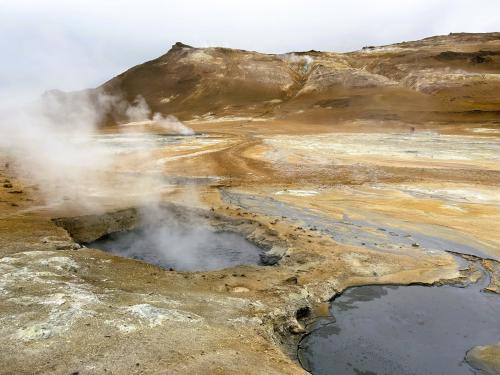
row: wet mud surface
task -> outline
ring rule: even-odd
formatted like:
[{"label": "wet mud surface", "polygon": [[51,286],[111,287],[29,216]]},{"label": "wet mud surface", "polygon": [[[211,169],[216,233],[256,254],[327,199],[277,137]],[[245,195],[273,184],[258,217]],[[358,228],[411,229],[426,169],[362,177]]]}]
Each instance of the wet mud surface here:
[{"label": "wet mud surface", "polygon": [[465,287],[441,286],[440,287],[412,286],[366,286],[350,288],[332,302],[330,312],[333,317],[317,321],[309,334],[304,337],[299,346],[299,357],[304,367],[314,374],[368,374],[372,375],[389,374],[478,374],[482,373],[469,366],[464,359],[466,354],[472,347],[486,343],[493,344],[500,340],[500,298],[496,295],[480,291],[485,281]]},{"label": "wet mud surface", "polygon": [[339,243],[356,246],[361,246],[380,251],[399,253],[407,251],[413,251],[417,248],[428,251],[436,250],[441,251],[450,251],[482,257],[488,257],[482,249],[482,245],[478,243],[474,247],[469,245],[415,231],[402,230],[388,225],[383,226],[366,221],[353,219],[345,214],[341,221],[306,208],[299,207],[267,197],[227,191],[223,190],[220,194],[227,203],[235,204],[248,210],[265,215],[281,217],[293,222],[302,224],[308,229],[327,235]]},{"label": "wet mud surface", "polygon": [[155,226],[108,234],[92,242],[83,244],[88,247],[104,250],[116,255],[144,261],[151,264],[157,265],[165,269],[181,271],[205,271],[216,270],[243,265],[260,265],[262,250],[239,234],[228,232],[215,232],[207,227],[189,228],[185,226],[172,224],[168,226]]}]

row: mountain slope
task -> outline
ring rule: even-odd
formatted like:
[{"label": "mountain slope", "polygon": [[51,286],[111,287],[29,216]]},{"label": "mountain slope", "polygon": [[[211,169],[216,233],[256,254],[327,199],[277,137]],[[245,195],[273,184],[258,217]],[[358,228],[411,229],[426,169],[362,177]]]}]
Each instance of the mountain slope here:
[{"label": "mountain slope", "polygon": [[401,43],[380,47],[366,47],[359,51],[344,53],[310,51],[278,55],[223,48],[194,48],[177,42],[165,55],[132,68],[99,87],[109,93],[122,94],[130,101],[142,94],[154,112],[176,115],[185,120],[204,115],[208,118],[233,116],[239,117],[287,118],[309,121],[330,121],[341,118],[399,119],[409,121],[468,119],[492,120],[499,116],[500,104],[500,33],[472,34],[461,33],[428,38],[418,41]]}]

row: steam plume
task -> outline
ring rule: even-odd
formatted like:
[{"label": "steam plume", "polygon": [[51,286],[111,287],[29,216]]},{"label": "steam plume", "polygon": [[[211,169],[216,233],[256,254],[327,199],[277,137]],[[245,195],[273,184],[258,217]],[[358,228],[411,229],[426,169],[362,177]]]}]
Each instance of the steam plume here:
[{"label": "steam plume", "polygon": [[[54,90],[46,93],[38,100],[30,105],[0,113],[0,151],[8,156],[18,177],[25,178],[31,183],[37,184],[48,205],[56,205],[64,202],[82,206],[89,206],[101,196],[109,195],[114,196],[152,193],[159,186],[143,186],[148,182],[143,179],[130,180],[123,174],[109,172],[119,172],[122,167],[121,158],[123,154],[105,142],[96,141],[96,131],[100,125],[109,120],[109,116],[124,118],[128,121],[145,121],[149,123],[155,122],[173,132],[188,134],[193,132],[173,117],[155,114],[150,121],[151,111],[143,97],[138,97],[131,105],[121,97],[91,90],[69,94]],[[144,161],[144,167],[153,163],[146,150],[137,156]],[[137,137],[134,141],[141,142],[149,136],[145,134],[141,137]]]}]

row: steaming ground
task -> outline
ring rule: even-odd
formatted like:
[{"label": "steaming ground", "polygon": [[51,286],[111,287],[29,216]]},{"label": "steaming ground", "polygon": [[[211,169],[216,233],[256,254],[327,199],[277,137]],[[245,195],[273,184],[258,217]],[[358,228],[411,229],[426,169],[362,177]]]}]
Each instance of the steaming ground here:
[{"label": "steaming ground", "polygon": [[142,214],[140,227],[131,231],[117,232],[106,235],[92,242],[83,244],[88,247],[105,250],[117,255],[140,260],[156,265],[168,270],[187,271],[207,271],[216,270],[243,265],[254,265],[261,264],[261,257],[263,250],[250,242],[241,234],[224,231],[217,231],[210,227],[209,223],[200,222],[199,218],[194,217],[190,220],[180,222],[178,217],[170,212],[159,213],[146,210]]},{"label": "steaming ground", "polygon": [[[423,151],[448,150],[440,160],[422,157],[419,170],[414,167],[416,156],[404,152],[414,144],[395,143],[387,153],[384,140],[399,137],[408,126],[402,123],[400,131],[368,133],[367,138],[381,143],[382,147],[369,146],[385,159],[383,164],[364,152],[340,152],[343,141],[360,137],[357,126],[350,137],[347,123],[337,138],[327,127],[308,128],[298,123],[283,124],[278,133],[277,124],[264,122],[240,123],[208,123],[190,124],[198,136],[164,136],[151,129],[141,133],[124,133],[108,130],[85,141],[102,146],[115,165],[113,172],[105,174],[89,195],[84,180],[78,191],[86,200],[61,199],[48,207],[45,192],[26,177],[15,179],[12,158],[7,170],[3,159],[1,176],[13,186],[1,190],[2,303],[8,313],[4,315],[2,356],[9,359],[5,372],[29,373],[34,367],[43,373],[92,373],[113,369],[116,373],[157,372],[159,365],[180,372],[213,372],[222,367],[228,372],[303,373],[286,353],[294,354],[293,338],[304,331],[294,312],[305,306],[316,306],[347,286],[382,283],[447,282],[458,277],[475,277],[473,265],[460,265],[444,251],[453,250],[498,260],[498,175],[492,164],[481,170],[482,160],[495,159],[495,140],[457,126],[458,137],[441,136],[438,128],[415,137]],[[167,201],[205,209],[207,213],[234,218],[243,232],[225,237],[231,246],[215,263],[209,250],[218,247],[212,232],[204,230],[195,215],[180,228],[166,220],[162,226],[155,210],[143,214],[152,226],[145,232],[119,233],[110,251],[79,248],[63,229],[49,221],[54,217],[94,214],[146,203]],[[247,249],[240,241],[251,233],[251,237],[282,256],[277,266],[259,267],[256,249],[251,247],[244,262],[231,260],[231,249]],[[468,155],[467,160],[452,157],[456,139],[482,145],[481,156]],[[307,158],[302,145],[321,140],[320,146],[333,142],[336,152],[329,153],[313,146],[315,153]],[[488,290],[499,291],[498,278],[493,278]],[[325,156],[325,163],[310,162],[322,151]],[[494,275],[499,263],[484,260]],[[47,353],[62,359],[44,363]],[[219,270],[204,272],[184,272],[194,268]],[[112,223],[95,217],[104,229]],[[89,355],[89,348],[102,354],[99,358]],[[277,152],[293,157],[276,160]],[[118,228],[126,222],[118,220],[112,224]],[[274,341],[283,341],[285,353]],[[150,264],[127,258],[137,256]]]},{"label": "steaming ground", "polygon": [[[193,135],[193,131],[174,117],[151,112],[145,100],[139,96],[130,104],[120,97],[99,92],[91,94],[85,91],[68,97],[57,91],[48,92],[38,101],[27,106],[7,111],[3,115],[0,123],[2,132],[0,146],[12,163],[18,177],[24,178],[35,184],[44,196],[47,206],[64,205],[64,201],[69,201],[83,208],[93,204],[85,197],[105,191],[110,195],[127,196],[142,196],[149,202],[157,200],[158,186],[154,186],[147,180],[132,180],[117,173],[110,175],[110,171],[120,171],[120,165],[126,157],[139,159],[145,167],[154,162],[153,152],[167,143],[176,141],[161,135]],[[109,114],[113,113],[116,118],[128,121],[119,125],[112,136],[97,135],[98,128]],[[162,176],[161,172],[156,169],[149,168],[149,172]],[[93,205],[93,209],[99,209],[98,203]]]},{"label": "steaming ground", "polygon": [[151,264],[157,265],[165,269],[183,271],[209,271],[244,265],[254,265],[260,263],[261,250],[237,234],[226,232],[215,233],[207,229],[191,231],[174,229],[170,227],[158,227],[124,233],[113,234],[90,243],[85,243],[87,247],[105,250],[117,255],[145,261]]},{"label": "steaming ground", "polygon": [[[316,53],[274,56],[216,48],[200,50],[177,44],[168,55],[131,70],[104,85],[143,91],[145,95],[128,102],[117,94],[63,96],[54,91],[30,108],[1,116],[0,150],[0,370],[4,374],[187,373],[237,373],[304,374],[295,359],[297,342],[305,330],[305,320],[324,314],[325,303],[348,287],[372,284],[423,284],[472,283],[482,277],[483,290],[495,297],[499,292],[499,150],[496,105],[497,34],[471,35],[450,36],[348,54]],[[468,353],[476,368],[498,368],[495,342],[485,342]],[[118,238],[109,252],[78,245],[105,235]],[[157,213],[159,206],[176,202],[186,220]],[[174,70],[141,87],[151,67]],[[260,253],[278,263],[271,267],[257,264],[257,250],[242,238],[259,245]],[[96,128],[107,111],[117,118],[113,127]],[[71,230],[56,225],[55,218],[79,218]],[[244,249],[249,261],[231,261],[234,249]],[[146,207],[138,226],[133,207]],[[228,84],[243,76],[246,90]],[[453,76],[438,74],[448,65],[453,67]],[[213,231],[226,232],[222,247]],[[210,249],[227,256],[215,262]],[[466,55],[444,53],[458,46]],[[157,84],[178,92],[155,91]],[[486,74],[456,73],[466,68]],[[487,271],[488,279],[479,271],[478,263]],[[189,272],[192,266],[210,271]],[[168,117],[168,113],[176,113],[182,121]],[[155,264],[129,258],[138,257]]]}]

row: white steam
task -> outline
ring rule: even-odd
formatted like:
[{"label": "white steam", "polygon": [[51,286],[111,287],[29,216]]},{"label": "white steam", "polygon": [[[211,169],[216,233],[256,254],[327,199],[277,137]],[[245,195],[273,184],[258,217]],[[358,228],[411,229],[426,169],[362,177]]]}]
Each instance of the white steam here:
[{"label": "white steam", "polygon": [[125,114],[127,117],[128,121],[135,122],[139,121],[143,121],[147,119],[151,116],[151,111],[146,101],[143,97],[139,95],[136,98],[133,103],[133,105],[129,106],[125,109]]},{"label": "white steam", "polygon": [[[97,129],[103,123],[111,121],[115,118],[125,118],[129,121],[147,119],[151,112],[145,100],[139,96],[131,105],[122,98],[90,90],[77,93],[65,93],[58,91],[51,91],[43,95],[41,99],[28,106],[0,113],[0,157],[9,161],[11,171],[30,184],[36,184],[47,205],[58,205],[62,204],[96,208],[108,197],[112,197],[116,200],[131,196],[152,195],[161,187],[152,185],[145,179],[130,179],[130,173],[135,171],[126,170],[126,151],[119,153],[107,143],[97,141]],[[190,131],[172,117],[163,118],[158,114],[154,114],[155,121],[169,130],[184,134]],[[135,160],[140,160],[144,170],[154,162],[147,150],[151,141],[140,151],[133,155]],[[150,135],[146,134],[142,137],[137,137],[139,142]]]},{"label": "white steam", "polygon": [[194,131],[190,128],[186,126],[175,117],[176,116],[168,115],[167,117],[163,117],[160,113],[156,113],[153,117],[153,121],[159,125],[166,130],[172,131],[184,135],[193,135]]},{"label": "white steam", "polygon": [[142,96],[138,96],[134,101],[133,106],[129,106],[126,110],[125,113],[129,122],[123,123],[120,125],[125,126],[159,127],[162,130],[172,133],[184,135],[193,135],[194,131],[178,120],[175,116],[169,115],[165,117],[161,113],[155,112],[151,118],[151,110]]},{"label": "white steam", "polygon": [[228,232],[214,232],[207,221],[202,220],[200,216],[185,210],[180,212],[155,206],[149,206],[141,210],[142,227],[131,232],[119,232],[103,238],[89,245],[109,251],[115,254],[145,261],[166,268],[170,268],[180,271],[203,271],[220,269],[243,264],[259,264],[262,251],[239,234]]},{"label": "white steam", "polygon": [[[0,114],[0,161],[9,160],[9,173],[14,173],[27,185],[36,184],[43,201],[43,208],[58,214],[61,210],[71,216],[86,213],[98,214],[119,207],[141,206],[141,229],[120,235],[110,249],[93,243],[93,246],[125,256],[142,259],[165,267],[179,270],[216,269],[242,264],[256,264],[259,260],[260,250],[238,235],[229,233],[215,234],[208,222],[202,223],[198,215],[172,213],[160,208],[162,194],[173,187],[165,181],[164,168],[156,163],[158,153],[168,142],[167,138],[151,132],[158,129],[179,134],[193,134],[193,132],[174,117],[152,112],[144,99],[139,96],[130,104],[122,98],[95,91],[67,94],[52,90],[30,106]],[[113,120],[127,120],[125,124],[111,128],[114,133],[98,131],[100,125]],[[191,206],[198,199],[197,190],[185,197]],[[29,205],[30,209],[37,209],[36,205]],[[131,124],[144,127],[130,128]]]},{"label": "white steam", "polygon": [[280,55],[281,58],[290,64],[294,64],[303,65],[307,67],[311,65],[312,64],[314,60],[311,56],[307,55],[291,53],[287,53],[287,54]]}]

